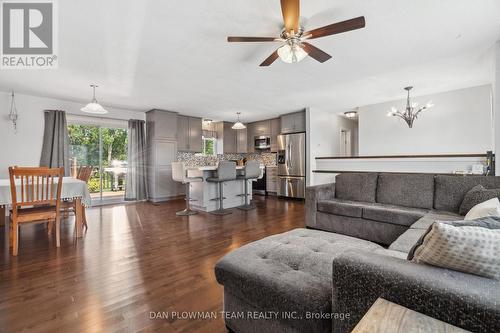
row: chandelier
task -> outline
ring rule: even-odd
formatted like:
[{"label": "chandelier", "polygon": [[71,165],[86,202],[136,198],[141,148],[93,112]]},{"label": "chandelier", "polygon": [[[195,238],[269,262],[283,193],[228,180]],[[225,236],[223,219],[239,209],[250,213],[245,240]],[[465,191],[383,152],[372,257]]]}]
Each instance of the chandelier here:
[{"label": "chandelier", "polygon": [[421,112],[430,108],[434,106],[431,101],[424,106],[420,107],[418,103],[411,103],[410,98],[410,91],[413,87],[409,86],[404,88],[407,92],[407,100],[406,107],[404,111],[400,111],[396,108],[392,106],[391,111],[388,112],[387,116],[392,117],[398,117],[404,120],[408,124],[409,128],[412,128],[414,122],[418,117]]},{"label": "chandelier", "polygon": [[11,102],[9,116],[9,120],[11,121],[15,132],[17,133],[17,132],[18,113],[15,101],[15,95],[13,91],[11,94]]}]

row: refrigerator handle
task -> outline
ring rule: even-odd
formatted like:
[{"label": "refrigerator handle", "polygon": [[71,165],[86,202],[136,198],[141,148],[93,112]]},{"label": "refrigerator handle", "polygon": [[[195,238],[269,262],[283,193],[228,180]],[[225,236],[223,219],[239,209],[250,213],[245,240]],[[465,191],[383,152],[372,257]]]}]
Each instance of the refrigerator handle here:
[{"label": "refrigerator handle", "polygon": [[290,164],[290,168],[293,168],[292,161],[292,157],[291,159],[292,153],[292,142],[290,142],[289,147]]}]

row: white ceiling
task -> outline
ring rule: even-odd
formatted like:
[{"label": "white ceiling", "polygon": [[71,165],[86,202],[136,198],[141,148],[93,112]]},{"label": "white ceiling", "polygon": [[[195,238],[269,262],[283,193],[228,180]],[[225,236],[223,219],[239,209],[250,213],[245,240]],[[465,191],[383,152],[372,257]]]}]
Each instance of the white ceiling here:
[{"label": "white ceiling", "polygon": [[500,0],[302,0],[303,26],[310,29],[362,15],[366,17],[366,29],[316,40],[312,43],[332,55],[333,59],[323,64],[308,58],[299,64],[289,65],[278,61],[269,68],[257,66],[279,46],[272,43],[226,43],[227,35],[274,36],[280,32],[282,24],[279,0],[170,0],[166,1],[142,0],[59,0],[59,70],[0,71],[0,90],[15,90],[22,93],[86,102],[91,98],[90,83],[99,83],[98,100],[105,105],[140,110],[159,108],[216,119],[232,120],[240,110],[245,121],[261,119],[307,107],[338,112],[358,106],[404,97],[403,87],[412,83],[416,95],[490,83],[492,79],[492,46],[500,37]]}]

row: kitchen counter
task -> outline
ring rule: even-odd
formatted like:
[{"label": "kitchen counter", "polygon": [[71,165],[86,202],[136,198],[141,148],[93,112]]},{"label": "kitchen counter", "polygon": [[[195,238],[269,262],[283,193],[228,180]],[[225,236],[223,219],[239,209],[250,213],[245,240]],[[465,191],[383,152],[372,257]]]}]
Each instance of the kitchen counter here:
[{"label": "kitchen counter", "polygon": [[[200,182],[194,182],[190,183],[190,195],[192,200],[191,204],[191,208],[199,211],[210,212],[218,209],[218,201],[213,200],[218,197],[218,183],[207,182],[207,178],[214,176],[217,166],[200,166],[198,167],[188,167],[188,173],[189,177],[198,177],[203,180]],[[245,199],[242,195],[245,191],[245,180],[241,179],[236,179],[234,180],[223,182],[224,200],[224,208],[233,208],[244,205]],[[248,180],[249,201],[252,197],[252,180]],[[236,166],[237,174],[240,174],[244,167],[242,166]],[[265,167],[261,164],[262,178]]]},{"label": "kitchen counter", "polygon": [[[217,170],[217,166],[201,166],[197,167],[190,167],[186,168],[189,170],[208,171],[215,171]],[[244,166],[236,166],[236,170],[243,170],[244,168]],[[261,169],[265,169],[265,166],[261,165],[260,167]]]}]

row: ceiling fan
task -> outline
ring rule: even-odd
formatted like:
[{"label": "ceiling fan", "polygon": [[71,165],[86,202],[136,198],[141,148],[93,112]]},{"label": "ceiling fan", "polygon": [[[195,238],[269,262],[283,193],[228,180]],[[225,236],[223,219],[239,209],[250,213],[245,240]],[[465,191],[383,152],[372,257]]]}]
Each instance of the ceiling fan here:
[{"label": "ceiling fan", "polygon": [[293,63],[301,61],[308,55],[321,63],[329,60],[331,56],[318,48],[307,42],[309,40],[328,36],[353,30],[360,29],[365,27],[365,19],[363,16],[336,23],[308,31],[304,31],[299,22],[300,12],[300,0],[281,0],[281,6],[284,22],[284,28],[279,37],[228,37],[228,42],[279,42],[284,44],[260,64],[260,66],[269,66],[278,58],[287,63]]}]

